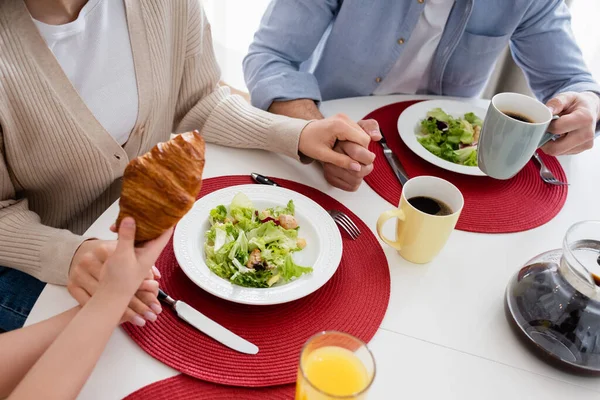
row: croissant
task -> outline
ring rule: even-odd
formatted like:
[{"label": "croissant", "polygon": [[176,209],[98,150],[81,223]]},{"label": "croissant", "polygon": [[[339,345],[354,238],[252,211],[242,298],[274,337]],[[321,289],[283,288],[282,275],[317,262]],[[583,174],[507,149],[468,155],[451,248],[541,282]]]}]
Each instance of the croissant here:
[{"label": "croissant", "polygon": [[124,172],[122,189],[119,203],[120,211],[116,224],[117,228],[123,219],[128,216],[133,217],[136,222],[136,244],[157,238],[165,231],[175,225],[192,207],[201,189],[203,171],[205,163],[205,144],[198,130],[179,135],[165,143],[159,143],[147,153],[130,161]]}]

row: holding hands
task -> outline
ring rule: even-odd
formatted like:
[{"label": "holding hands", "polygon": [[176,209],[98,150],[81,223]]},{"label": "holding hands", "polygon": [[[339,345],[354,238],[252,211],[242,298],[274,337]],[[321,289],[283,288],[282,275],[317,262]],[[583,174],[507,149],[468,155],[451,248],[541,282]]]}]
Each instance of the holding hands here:
[{"label": "holding hands", "polygon": [[352,191],[357,190],[363,178],[372,171],[375,155],[367,149],[372,140],[379,141],[381,136],[377,122],[373,120],[354,122],[344,114],[339,114],[329,118],[314,121],[307,125],[301,134],[299,146],[299,151],[306,156],[321,161],[323,165],[326,179],[330,184],[343,190]]},{"label": "holding hands", "polygon": [[[323,164],[325,179],[332,185],[346,191],[356,191],[359,187],[363,179],[372,172],[375,158],[375,154],[368,150],[368,145],[364,147],[349,141],[339,141],[334,148],[334,151],[348,156],[357,161],[361,166],[361,170],[349,170],[340,168],[334,164],[328,163]],[[357,123],[370,137],[369,143],[372,141],[378,141],[382,138],[377,121],[373,120],[362,120]]]}]

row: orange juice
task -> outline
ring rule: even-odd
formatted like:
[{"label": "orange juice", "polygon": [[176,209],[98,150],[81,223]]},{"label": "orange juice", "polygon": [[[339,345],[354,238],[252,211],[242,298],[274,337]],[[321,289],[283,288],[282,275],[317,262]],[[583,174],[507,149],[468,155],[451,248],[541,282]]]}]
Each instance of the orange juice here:
[{"label": "orange juice", "polygon": [[296,396],[296,400],[325,400],[330,398],[322,393],[334,396],[351,396],[356,395],[366,388],[370,381],[370,377],[362,361],[351,351],[341,347],[333,346],[325,346],[312,351],[301,360],[302,365],[299,374]]}]

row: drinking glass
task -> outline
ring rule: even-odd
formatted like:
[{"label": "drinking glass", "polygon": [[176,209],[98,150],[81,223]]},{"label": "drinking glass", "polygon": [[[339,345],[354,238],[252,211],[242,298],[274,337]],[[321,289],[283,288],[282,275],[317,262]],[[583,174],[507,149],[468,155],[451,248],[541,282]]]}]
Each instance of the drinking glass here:
[{"label": "drinking glass", "polygon": [[372,353],[361,340],[345,333],[333,331],[319,333],[308,340],[301,351],[296,392],[296,400],[364,400],[375,377],[375,363]]}]

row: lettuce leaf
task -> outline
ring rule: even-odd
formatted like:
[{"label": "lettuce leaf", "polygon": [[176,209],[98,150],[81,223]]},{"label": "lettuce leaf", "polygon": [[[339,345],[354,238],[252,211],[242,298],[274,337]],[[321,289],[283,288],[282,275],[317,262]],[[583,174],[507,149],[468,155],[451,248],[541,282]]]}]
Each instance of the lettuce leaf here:
[{"label": "lettuce leaf", "polygon": [[287,281],[298,278],[306,273],[311,273],[314,269],[310,267],[303,267],[296,264],[293,260],[291,254],[288,254],[283,265],[280,269],[280,276]]},{"label": "lettuce leaf", "polygon": [[483,121],[472,112],[471,112],[464,114],[464,119],[470,123],[471,125],[476,126],[482,127]]},{"label": "lettuce leaf", "polygon": [[424,137],[418,138],[419,143],[420,143],[429,151],[435,155],[439,157],[441,154],[441,149],[438,145],[436,141],[430,136],[426,136]]},{"label": "lettuce leaf", "polygon": [[278,206],[266,209],[271,217],[275,219],[276,219],[281,215],[289,215],[294,216],[295,214],[295,206],[292,199],[287,204],[287,206],[285,207]]},{"label": "lettuce leaf", "polygon": [[477,166],[477,155],[476,146],[469,146],[455,151],[457,158],[458,163],[469,166]]},{"label": "lettuce leaf", "polygon": [[213,225],[216,223],[224,223],[227,217],[227,209],[222,205],[218,205],[218,206],[210,211],[209,220],[210,224]]},{"label": "lettuce leaf", "polygon": [[447,122],[452,118],[447,114],[440,108],[434,108],[427,113],[427,117],[435,118],[435,119],[439,121]]},{"label": "lettuce leaf", "polygon": [[435,134],[438,130],[436,121],[433,119],[425,119],[421,121],[421,128],[420,132],[424,135],[428,135]]}]

